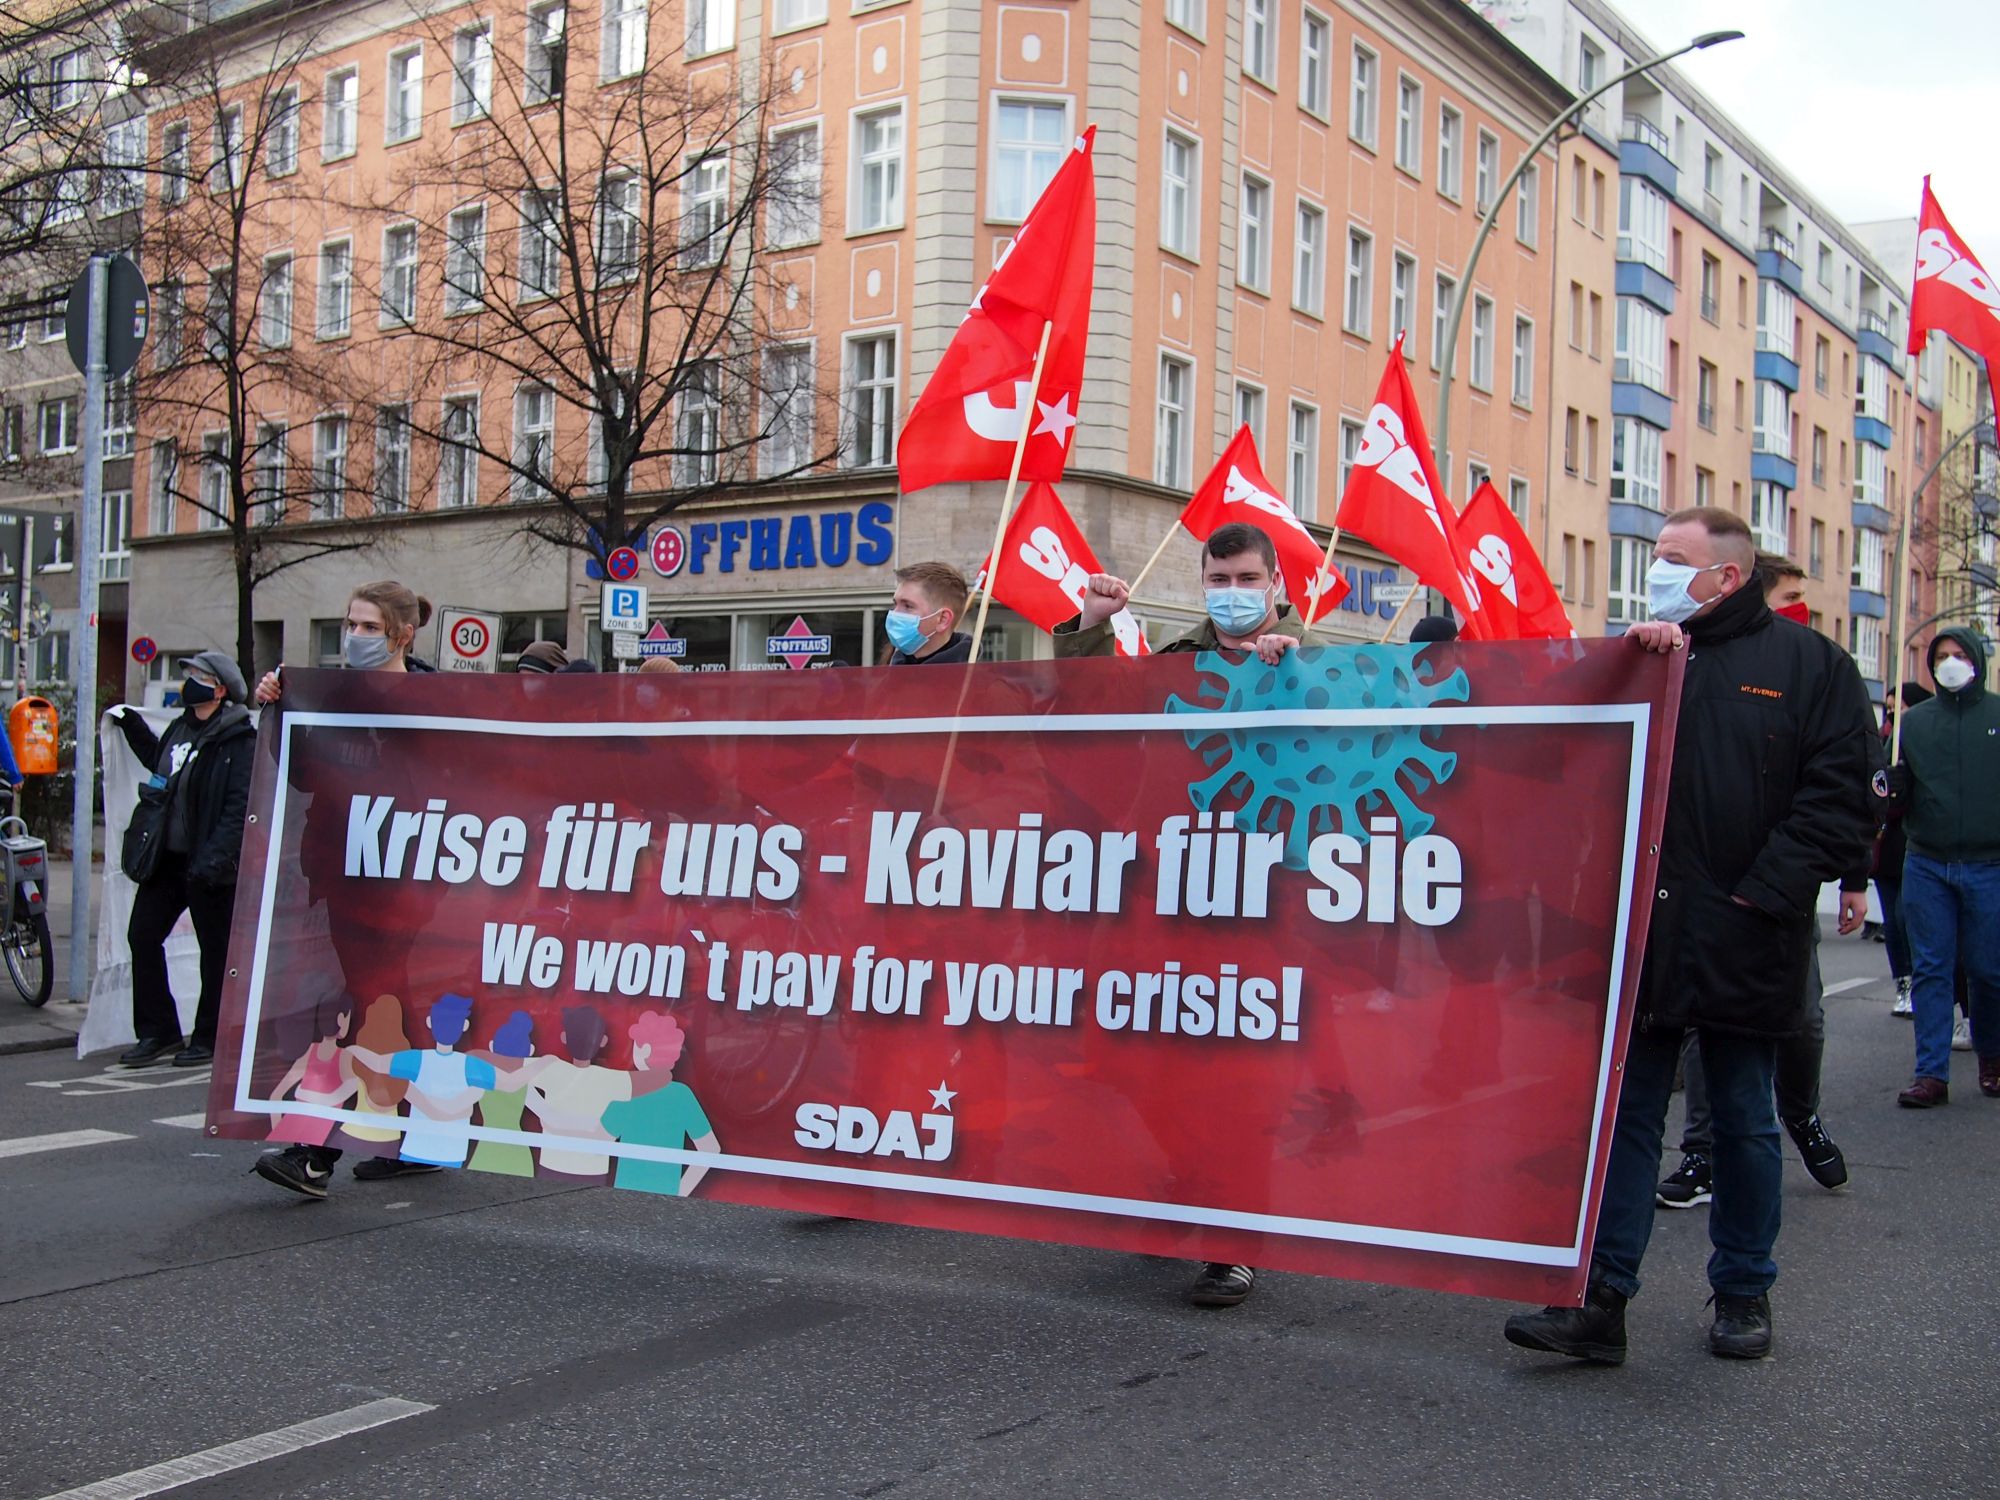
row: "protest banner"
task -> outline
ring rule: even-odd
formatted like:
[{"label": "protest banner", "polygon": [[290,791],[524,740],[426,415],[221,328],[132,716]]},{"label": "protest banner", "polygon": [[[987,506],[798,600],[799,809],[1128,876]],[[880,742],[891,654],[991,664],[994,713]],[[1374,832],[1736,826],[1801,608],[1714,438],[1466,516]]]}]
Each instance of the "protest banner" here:
[{"label": "protest banner", "polygon": [[[1580,1296],[1649,901],[1681,662],[1615,641],[1301,648],[1278,665],[1212,653],[962,669],[575,681],[288,672],[284,712],[264,724],[209,1117],[220,1135],[308,1141],[510,1173],[1542,1301]],[[941,806],[932,803],[952,732],[956,764]]]}]

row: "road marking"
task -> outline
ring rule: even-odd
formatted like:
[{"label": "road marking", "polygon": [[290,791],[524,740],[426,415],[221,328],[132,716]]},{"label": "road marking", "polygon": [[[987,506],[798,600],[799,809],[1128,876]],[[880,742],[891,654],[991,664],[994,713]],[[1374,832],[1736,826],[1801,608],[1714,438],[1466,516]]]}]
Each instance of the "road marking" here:
[{"label": "road marking", "polygon": [[206,1084],[211,1080],[209,1067],[193,1070],[178,1070],[174,1076],[145,1078],[135,1076],[128,1070],[109,1070],[97,1075],[63,1079],[26,1081],[26,1086],[59,1090],[62,1098],[82,1098]]},{"label": "road marking", "polygon": [[1841,994],[1880,981],[1870,977],[1861,977],[1837,982],[1824,987],[1823,993],[1828,996]]},{"label": "road marking", "polygon": [[206,1450],[48,1496],[43,1500],[137,1500],[194,1482],[212,1478],[311,1447],[435,1410],[430,1405],[394,1398],[383,1398],[360,1406]]},{"label": "road marking", "polygon": [[64,1149],[131,1140],[136,1138],[129,1134],[93,1129],[81,1130],[4,1140],[0,1140],[0,1158],[14,1157]]},{"label": "road marking", "polygon": [[206,1124],[206,1112],[197,1112],[190,1114],[156,1119],[152,1123],[176,1128],[203,1129]]}]

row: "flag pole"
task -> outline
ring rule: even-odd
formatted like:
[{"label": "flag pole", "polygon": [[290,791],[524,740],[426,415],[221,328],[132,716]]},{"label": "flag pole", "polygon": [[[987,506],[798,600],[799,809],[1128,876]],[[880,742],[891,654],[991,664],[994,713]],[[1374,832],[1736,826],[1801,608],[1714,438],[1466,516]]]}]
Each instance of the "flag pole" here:
[{"label": "flag pole", "polygon": [[1129,586],[1129,594],[1135,599],[1142,584],[1181,530],[1180,521],[1178,516],[1150,558]]},{"label": "flag pole", "polygon": [[1053,320],[1045,320],[1032,372],[1027,408],[1021,414],[1020,430],[1014,449],[1007,486],[997,521],[985,586],[980,592],[980,603],[967,664],[976,663],[979,658],[995,577],[1002,564],[1001,554],[1008,522],[1013,511],[1027,442],[1032,429],[1045,359],[1053,328]]},{"label": "flag pole", "polygon": [[[1321,577],[1331,577],[1335,554],[1343,529],[1336,523],[1331,531],[1320,573]],[[1318,616],[1306,619],[1303,623],[1303,635],[1309,635],[1319,618],[1325,617],[1323,613]],[[1305,603],[1308,610],[1313,609],[1318,601],[1310,599]]]},{"label": "flag pole", "polygon": [[1413,585],[1411,593],[1406,597],[1382,635],[1378,639],[1378,643],[1385,643],[1390,640],[1404,615],[1420,593],[1424,591],[1421,585]]}]

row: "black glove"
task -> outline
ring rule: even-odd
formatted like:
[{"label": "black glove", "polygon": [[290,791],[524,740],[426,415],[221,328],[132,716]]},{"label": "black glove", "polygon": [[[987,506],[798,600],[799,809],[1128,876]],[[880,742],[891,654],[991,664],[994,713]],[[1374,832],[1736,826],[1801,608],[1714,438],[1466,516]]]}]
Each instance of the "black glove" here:
[{"label": "black glove", "polygon": [[1907,763],[1898,763],[1879,773],[1881,791],[1893,807],[1900,807],[1907,803],[1914,786],[1914,779]]}]

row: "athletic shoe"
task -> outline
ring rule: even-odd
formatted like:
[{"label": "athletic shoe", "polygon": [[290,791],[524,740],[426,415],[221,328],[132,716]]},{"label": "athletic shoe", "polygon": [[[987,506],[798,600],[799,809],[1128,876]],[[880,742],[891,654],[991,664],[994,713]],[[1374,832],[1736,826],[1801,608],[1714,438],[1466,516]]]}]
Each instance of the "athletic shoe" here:
[{"label": "athletic shoe", "polygon": [[1783,1122],[1795,1143],[1809,1173],[1820,1186],[1829,1190],[1837,1189],[1848,1183],[1849,1177],[1843,1154],[1827,1135],[1819,1116],[1815,1114],[1800,1120]]},{"label": "athletic shoe", "polygon": [[355,1165],[353,1172],[355,1179],[363,1181],[376,1181],[411,1175],[427,1174],[442,1170],[439,1166],[427,1163],[408,1161],[398,1158],[377,1156],[364,1159]]},{"label": "athletic shoe", "polygon": [[1746,1296],[1717,1293],[1713,1298],[1716,1314],[1709,1333],[1710,1351],[1717,1357],[1750,1360],[1764,1359],[1771,1355],[1773,1346],[1773,1328],[1768,1295]]},{"label": "athletic shoe", "polygon": [[1951,1045],[1952,1051],[1968,1052],[1973,1050],[1973,1043],[1968,1015],[1960,1012],[1955,1020]]},{"label": "athletic shoe", "polygon": [[309,1198],[322,1200],[327,1198],[331,1169],[315,1162],[306,1146],[294,1145],[280,1150],[263,1153],[253,1165],[253,1170],[268,1181]]},{"label": "athletic shoe", "polygon": [[1892,1005],[1891,1012],[1893,1016],[1908,1018],[1913,1016],[1914,1009],[1911,991],[1911,980],[1907,977],[1896,980],[1896,997]]},{"label": "athletic shoe", "polygon": [[1238,1305],[1246,1299],[1254,1288],[1255,1272],[1252,1267],[1222,1263],[1207,1263],[1185,1295],[1192,1305],[1203,1307],[1228,1307]]},{"label": "athletic shoe", "polygon": [[1711,1162],[1705,1154],[1693,1151],[1685,1153],[1679,1167],[1659,1184],[1656,1190],[1656,1202],[1661,1208],[1686,1209],[1709,1203],[1712,1199],[1713,1179]]},{"label": "athletic shoe", "polygon": [[1507,1320],[1504,1331],[1507,1340],[1518,1347],[1559,1354],[1593,1363],[1616,1365],[1624,1363],[1628,1349],[1624,1315],[1627,1298],[1606,1286],[1593,1282],[1582,1307],[1548,1306],[1540,1312],[1516,1314]]},{"label": "athletic shoe", "polygon": [[171,1038],[142,1040],[121,1054],[117,1060],[120,1065],[130,1069],[140,1069],[168,1063],[172,1055],[182,1047],[182,1039],[176,1036]]},{"label": "athletic shoe", "polygon": [[1942,1079],[1926,1076],[1917,1076],[1911,1086],[1898,1094],[1897,1101],[1900,1106],[1908,1108],[1931,1108],[1947,1104],[1949,1100],[1948,1083]]}]

